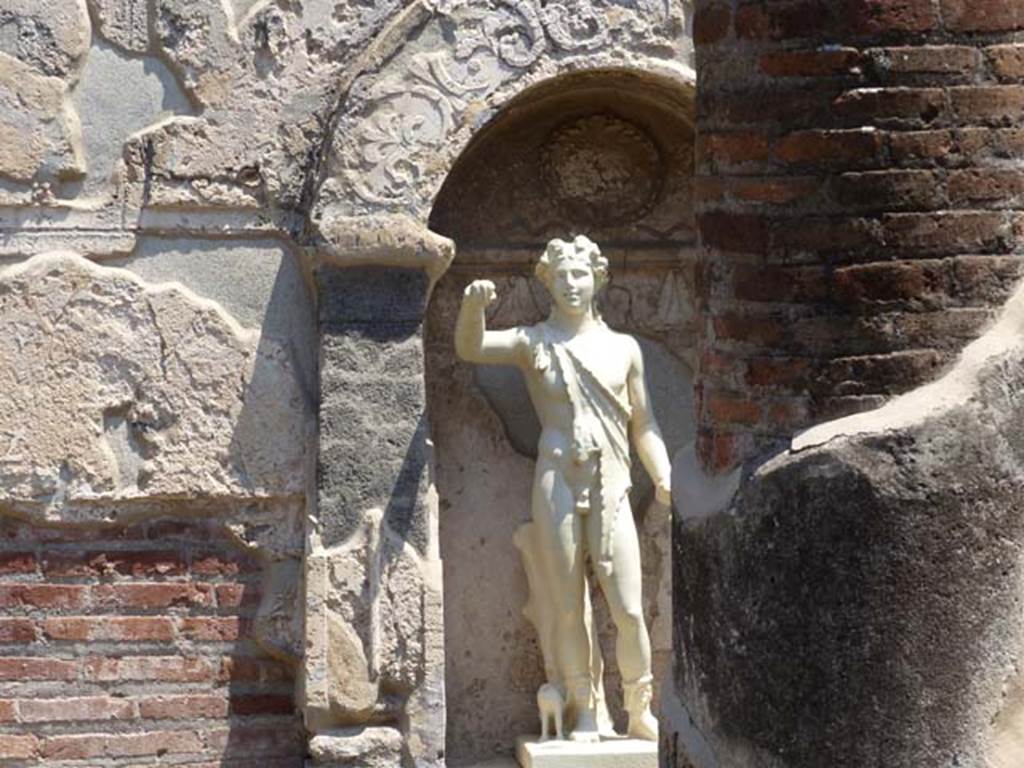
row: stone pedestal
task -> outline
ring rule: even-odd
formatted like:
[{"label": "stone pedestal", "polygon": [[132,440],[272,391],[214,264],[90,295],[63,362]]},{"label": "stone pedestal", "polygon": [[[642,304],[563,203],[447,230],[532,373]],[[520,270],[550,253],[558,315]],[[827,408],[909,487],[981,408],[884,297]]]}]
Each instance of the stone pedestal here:
[{"label": "stone pedestal", "polygon": [[541,742],[535,737],[518,737],[516,755],[521,768],[658,768],[658,748],[655,742],[624,738],[607,739],[597,743],[580,743],[566,740]]}]

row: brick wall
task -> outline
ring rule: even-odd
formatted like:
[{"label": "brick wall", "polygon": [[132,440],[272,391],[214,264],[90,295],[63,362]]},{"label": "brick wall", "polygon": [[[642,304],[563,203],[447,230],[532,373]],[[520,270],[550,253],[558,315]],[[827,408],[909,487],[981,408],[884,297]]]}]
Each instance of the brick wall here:
[{"label": "brick wall", "polygon": [[766,448],[778,446],[804,426],[880,405],[888,398],[936,377],[956,353],[988,323],[1020,275],[1024,174],[1018,164],[1024,148],[1024,47],[1012,41],[1024,27],[1024,4],[1002,0],[816,0],[727,2],[700,0],[695,21],[699,79],[697,189],[705,300],[699,413],[701,457],[718,471]]},{"label": "brick wall", "polygon": [[134,766],[138,765],[294,767],[301,766],[304,745],[293,705],[293,672],[262,653],[247,635],[258,602],[260,567],[228,542],[213,524],[160,521],[132,528],[107,531],[60,531],[0,521],[0,766]]}]

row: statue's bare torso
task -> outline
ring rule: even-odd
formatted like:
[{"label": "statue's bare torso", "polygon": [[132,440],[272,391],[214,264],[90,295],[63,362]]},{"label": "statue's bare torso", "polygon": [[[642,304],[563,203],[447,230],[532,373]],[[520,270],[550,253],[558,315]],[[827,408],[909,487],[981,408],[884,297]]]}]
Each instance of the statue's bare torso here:
[{"label": "statue's bare torso", "polygon": [[632,337],[613,331],[603,324],[565,341],[559,332],[544,323],[533,326],[516,329],[523,337],[527,353],[526,358],[519,366],[524,374],[530,396],[542,428],[538,446],[538,455],[553,456],[556,452],[566,456],[572,448],[573,432],[573,410],[561,371],[550,360],[546,365],[543,357],[549,355],[546,345],[552,343],[563,343],[581,359],[586,361],[590,370],[619,398],[628,401],[627,383],[635,356],[639,354],[638,345]]}]

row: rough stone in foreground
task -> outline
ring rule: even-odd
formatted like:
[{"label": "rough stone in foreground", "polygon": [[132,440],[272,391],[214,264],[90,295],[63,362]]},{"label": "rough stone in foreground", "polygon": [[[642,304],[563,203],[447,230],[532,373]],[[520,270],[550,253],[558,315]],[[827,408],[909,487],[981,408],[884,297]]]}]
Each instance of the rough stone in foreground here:
[{"label": "rough stone in foreground", "polygon": [[92,522],[108,519],[113,506],[125,507],[125,503],[197,498],[251,498],[300,494],[303,486],[307,415],[304,402],[285,350],[238,325],[217,305],[199,298],[177,284],[148,285],[126,270],[99,267],[75,254],[64,252],[43,255],[0,273],[0,361],[0,444],[0,507],[54,522]]},{"label": "rough stone in foreground", "polygon": [[440,561],[421,559],[414,548],[390,531],[379,512],[370,514],[362,531],[341,547],[306,555],[306,609],[303,683],[305,727],[315,736],[310,744],[315,766],[435,766],[444,764],[445,746],[443,658],[443,620]]},{"label": "rough stone in foreground", "polygon": [[1020,766],[1023,726],[1020,667],[1024,645],[1024,556],[1024,289],[1012,300],[998,326],[966,349],[957,366],[941,380],[895,400],[878,410],[823,425],[797,437],[792,450],[765,463],[748,481],[725,513],[676,529],[678,685],[697,725],[715,752],[719,766],[808,768],[812,767]]}]

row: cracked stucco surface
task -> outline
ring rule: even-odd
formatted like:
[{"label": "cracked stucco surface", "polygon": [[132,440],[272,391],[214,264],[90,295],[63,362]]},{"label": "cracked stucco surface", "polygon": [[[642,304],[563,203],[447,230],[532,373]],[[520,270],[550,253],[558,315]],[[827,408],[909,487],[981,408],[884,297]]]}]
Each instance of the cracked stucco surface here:
[{"label": "cracked stucco surface", "polygon": [[148,285],[127,271],[97,266],[73,253],[45,254],[0,273],[0,359],[17,361],[0,369],[0,388],[6,395],[0,406],[0,504],[33,517],[50,520],[103,520],[113,505],[139,499],[250,498],[294,495],[302,493],[306,417],[304,400],[282,349],[240,326],[218,307],[176,284]]}]

